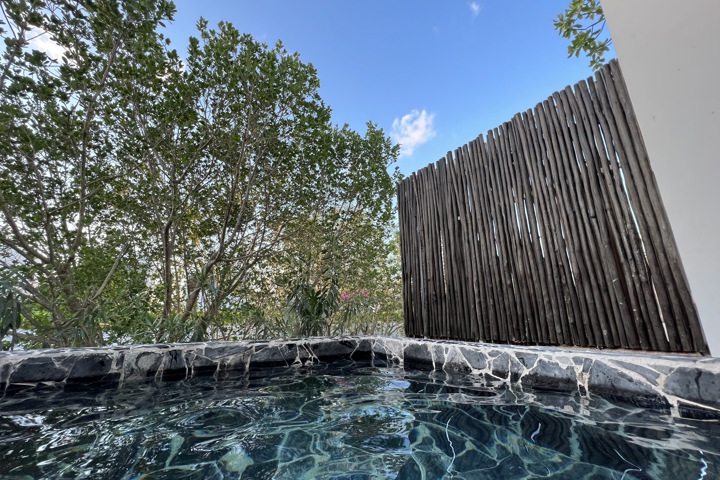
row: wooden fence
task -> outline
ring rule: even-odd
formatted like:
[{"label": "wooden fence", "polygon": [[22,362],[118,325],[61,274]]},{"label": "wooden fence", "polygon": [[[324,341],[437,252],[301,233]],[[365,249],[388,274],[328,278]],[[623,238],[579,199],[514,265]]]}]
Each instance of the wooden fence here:
[{"label": "wooden fence", "polygon": [[614,60],[591,78],[554,94],[550,98],[443,158],[405,179],[398,187],[405,327],[408,336],[506,343],[638,349],[652,351],[709,353],[674,240],[619,66]]}]

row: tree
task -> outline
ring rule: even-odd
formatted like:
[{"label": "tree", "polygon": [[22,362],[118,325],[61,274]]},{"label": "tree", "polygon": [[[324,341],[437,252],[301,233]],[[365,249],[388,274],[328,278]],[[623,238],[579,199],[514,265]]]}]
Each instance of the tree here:
[{"label": "tree", "polygon": [[558,15],[558,19],[554,21],[555,29],[565,38],[572,39],[568,49],[568,57],[577,57],[582,53],[590,58],[590,66],[597,71],[605,62],[604,54],[608,51],[612,40],[605,31],[606,22],[603,10],[598,0],[572,0],[566,11]]},{"label": "tree", "polygon": [[341,294],[338,314],[334,320],[333,335],[364,335],[371,334],[394,335],[402,331],[403,322],[402,301],[402,287],[400,269],[399,242],[399,236],[396,231],[393,239],[387,243],[389,250],[387,256],[383,262],[379,262],[374,270],[370,281],[362,277],[357,278],[355,282],[345,286],[345,291]]},{"label": "tree", "polygon": [[[365,135],[331,125],[330,111],[319,96],[317,71],[278,44],[271,48],[223,22],[214,30],[202,18],[183,60],[157,28],[175,12],[172,3],[147,0],[91,0],[3,2],[6,48],[0,69],[2,73],[0,112],[0,244],[8,253],[0,257],[3,268],[17,271],[12,289],[25,310],[25,345],[96,345],[106,342],[199,340],[240,331],[285,334],[280,320],[293,304],[290,292],[310,298],[324,280],[337,292],[360,277],[371,283],[378,263],[387,257],[387,239],[393,217],[394,178],[386,170],[397,159],[397,150],[381,130],[369,123]],[[57,46],[62,58],[53,58],[31,48],[32,37],[45,32]],[[296,301],[294,310],[306,318],[321,312],[327,320],[336,313],[337,301],[328,308],[300,308]],[[237,324],[251,318],[252,330]],[[290,277],[307,282],[283,283]]]},{"label": "tree", "polygon": [[322,186],[314,197],[311,212],[294,236],[285,243],[284,272],[279,282],[288,296],[284,313],[288,322],[297,334],[335,334],[340,327],[339,300],[341,291],[351,291],[355,289],[374,289],[391,248],[390,241],[395,218],[393,200],[396,184],[400,179],[398,171],[391,177],[387,169],[394,163],[399,151],[376,125],[368,123],[364,137],[346,127],[335,129],[331,138],[329,159],[315,173],[315,183]]},{"label": "tree", "polygon": [[[330,113],[317,94],[319,84],[313,66],[302,63],[297,54],[288,54],[280,43],[271,49],[238,32],[231,24],[221,22],[218,30],[210,29],[204,19],[199,22],[199,38],[191,38],[187,59],[180,67],[173,53],[167,60],[151,57],[157,64],[144,63],[131,68],[159,72],[146,86],[135,81],[117,101],[130,105],[129,115],[113,120],[125,128],[124,149],[131,153],[132,163],[140,169],[137,184],[128,186],[134,205],[130,210],[135,223],[147,226],[148,255],[162,261],[154,263],[162,286],[162,318],[177,317],[179,324],[193,323],[194,339],[201,340],[226,299],[246,284],[262,263],[274,254],[308,208],[315,190],[304,187],[306,169],[328,159],[320,156],[328,134]],[[160,328],[156,340],[166,336]]]},{"label": "tree", "polygon": [[[103,122],[103,114],[114,104],[114,84],[131,81],[119,67],[123,59],[145,50],[148,43],[157,42],[156,28],[162,21],[172,18],[174,7],[170,2],[137,0],[19,1],[8,0],[1,3],[4,19],[0,33],[6,42],[0,69],[0,241],[11,253],[0,259],[4,269],[16,269],[22,273],[17,285],[23,297],[36,306],[38,313],[27,318],[44,345],[82,345],[103,343],[103,334],[100,319],[101,300],[133,247],[134,226],[124,222],[115,181],[124,175],[122,158],[115,141],[119,134],[112,124]],[[31,48],[30,41],[43,34],[63,52],[61,58],[51,58],[44,52]],[[108,260],[79,275],[91,256]]]}]

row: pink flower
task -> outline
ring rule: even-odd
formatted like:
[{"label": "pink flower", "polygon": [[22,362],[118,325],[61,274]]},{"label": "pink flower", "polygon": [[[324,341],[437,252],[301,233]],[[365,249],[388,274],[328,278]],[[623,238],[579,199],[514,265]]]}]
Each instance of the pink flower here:
[{"label": "pink flower", "polygon": [[363,289],[355,291],[346,293],[342,293],[340,296],[340,300],[341,302],[345,302],[359,295],[369,299],[370,293],[367,289]]}]

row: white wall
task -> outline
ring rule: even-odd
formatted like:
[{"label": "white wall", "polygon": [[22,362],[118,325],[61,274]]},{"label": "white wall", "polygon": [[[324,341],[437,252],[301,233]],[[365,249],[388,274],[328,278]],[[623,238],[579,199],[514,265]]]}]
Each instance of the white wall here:
[{"label": "white wall", "polygon": [[720,0],[602,0],[607,22],[669,218],[711,352],[715,356],[720,356]]}]

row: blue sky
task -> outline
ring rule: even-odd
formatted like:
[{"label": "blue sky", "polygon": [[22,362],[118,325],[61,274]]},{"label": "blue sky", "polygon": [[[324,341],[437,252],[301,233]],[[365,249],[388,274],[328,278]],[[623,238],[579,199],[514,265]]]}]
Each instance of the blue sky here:
[{"label": "blue sky", "polygon": [[[440,158],[452,150],[508,120],[516,113],[531,108],[554,92],[593,74],[585,57],[567,59],[567,41],[558,35],[551,22],[568,6],[569,0],[367,0],[363,1],[329,0],[176,0],[177,14],[167,33],[182,56],[185,50],[188,37],[196,32],[195,24],[201,15],[213,26],[222,20],[231,22],[242,32],[271,45],[281,39],[288,51],[299,51],[302,61],[312,63],[318,70],[323,100],[333,109],[333,122],[364,132],[367,120],[376,123],[404,147],[398,163],[402,172],[407,175]],[[614,57],[612,50],[606,59]]]}]

